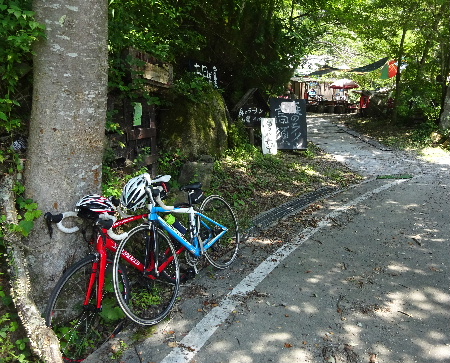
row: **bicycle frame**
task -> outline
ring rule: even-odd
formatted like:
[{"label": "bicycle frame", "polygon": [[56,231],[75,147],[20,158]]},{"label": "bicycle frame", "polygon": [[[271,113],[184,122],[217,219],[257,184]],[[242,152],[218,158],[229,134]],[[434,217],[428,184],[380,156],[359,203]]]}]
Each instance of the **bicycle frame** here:
[{"label": "bicycle frame", "polygon": [[[116,228],[122,225],[135,221],[148,218],[149,222],[149,230],[152,235],[157,236],[156,229],[159,226],[183,246],[175,252],[178,256],[186,249],[195,256],[199,257],[227,232],[228,228],[222,225],[205,215],[197,211],[193,207],[185,208],[175,208],[169,211],[164,208],[150,205],[150,213],[127,217],[119,220],[114,223],[112,228]],[[84,305],[88,305],[94,291],[95,284],[98,274],[98,280],[97,309],[101,309],[105,280],[105,274],[107,262],[107,251],[116,252],[118,245],[114,240],[107,235],[107,229],[102,228],[96,240],[96,251],[99,260],[94,263],[85,299]],[[145,260],[143,263],[125,250],[121,252],[121,257],[127,261],[135,268],[143,273],[148,272],[147,277],[154,280],[173,260],[172,256],[158,266],[158,261],[153,261]],[[169,212],[185,214],[189,214],[189,221],[190,225],[189,232],[191,242],[186,239],[180,232],[169,225],[158,213],[169,213]],[[198,223],[200,223],[208,229],[211,229],[208,222],[214,226],[218,226],[222,231],[216,235],[204,241],[199,236],[199,227]],[[153,271],[148,270],[148,266],[155,266],[156,272],[154,277],[150,273]],[[146,253],[146,259],[152,256],[150,253]],[[145,248],[149,249],[148,244]]]},{"label": "bicycle frame", "polygon": [[[87,306],[91,300],[97,278],[98,276],[98,290],[96,306],[97,309],[101,309],[105,282],[105,274],[107,262],[107,251],[116,252],[118,245],[114,240],[107,235],[107,229],[102,228],[100,233],[98,234],[96,242],[96,253],[99,259],[94,263],[85,298],[84,305]],[[147,277],[151,279],[157,278],[149,274],[153,271],[148,270],[148,266],[153,266],[154,261],[149,261],[147,260],[143,263],[125,250],[121,253],[121,257],[130,263],[135,268],[143,273],[148,272]],[[140,215],[128,217],[117,221],[113,224],[113,228],[138,220],[143,219],[148,217],[148,214],[142,214]],[[173,256],[156,268],[157,269],[156,275],[163,271],[173,260]]]},{"label": "bicycle frame", "polygon": [[[228,230],[228,228],[222,225],[200,212],[196,211],[193,207],[185,208],[175,208],[169,211],[161,207],[153,206],[149,215],[149,221],[157,224],[184,247],[186,249],[195,256],[199,257],[225,234]],[[186,239],[181,233],[166,222],[158,213],[168,213],[170,212],[184,214],[189,214],[189,225],[190,223],[189,233],[191,242]],[[199,237],[199,229],[196,220],[208,229],[211,229],[207,222],[219,227],[222,231],[212,238],[204,241]],[[181,253],[185,249],[181,249],[177,254]]]}]

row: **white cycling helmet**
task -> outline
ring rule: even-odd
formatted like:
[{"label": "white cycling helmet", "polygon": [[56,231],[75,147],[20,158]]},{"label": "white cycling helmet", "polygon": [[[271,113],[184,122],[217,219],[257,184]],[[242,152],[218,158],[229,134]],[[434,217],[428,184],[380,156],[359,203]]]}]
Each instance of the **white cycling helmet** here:
[{"label": "white cycling helmet", "polygon": [[147,197],[146,190],[147,182],[143,175],[140,175],[129,180],[123,189],[122,194],[120,200],[121,204],[126,208],[134,211],[141,208],[145,207]]},{"label": "white cycling helmet", "polygon": [[78,212],[78,216],[84,218],[97,218],[99,214],[106,213],[113,215],[116,211],[116,208],[109,198],[94,194],[85,196],[77,202],[75,207],[75,211]]}]

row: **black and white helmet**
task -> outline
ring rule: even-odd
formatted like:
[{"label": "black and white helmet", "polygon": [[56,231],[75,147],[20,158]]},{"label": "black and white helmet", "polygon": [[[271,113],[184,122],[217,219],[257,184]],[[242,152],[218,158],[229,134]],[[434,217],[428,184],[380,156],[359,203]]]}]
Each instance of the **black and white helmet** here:
[{"label": "black and white helmet", "polygon": [[116,212],[116,208],[110,199],[99,195],[94,194],[85,196],[78,201],[75,208],[75,211],[78,212],[78,216],[82,218],[89,218],[93,219],[97,218],[99,214],[107,213],[112,215]]},{"label": "black and white helmet", "polygon": [[143,175],[140,175],[129,180],[123,189],[122,194],[120,199],[121,205],[128,209],[135,211],[136,210],[144,207],[147,199],[146,189],[147,185],[147,181]]}]

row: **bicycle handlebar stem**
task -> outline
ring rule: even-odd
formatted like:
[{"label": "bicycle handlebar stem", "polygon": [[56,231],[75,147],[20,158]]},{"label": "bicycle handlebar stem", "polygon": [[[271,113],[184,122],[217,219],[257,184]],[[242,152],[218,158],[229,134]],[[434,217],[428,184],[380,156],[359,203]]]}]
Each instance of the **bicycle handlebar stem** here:
[{"label": "bicycle handlebar stem", "polygon": [[[77,212],[70,211],[55,215],[54,215],[49,212],[45,213],[44,217],[47,222],[49,229],[50,237],[52,236],[51,223],[56,223],[57,228],[62,232],[69,234],[79,231],[79,226],[69,227],[63,226],[63,222],[65,218],[74,217],[78,217]],[[109,237],[117,241],[122,240],[129,236],[127,232],[119,234],[113,233],[112,228],[113,224],[116,222],[117,218],[113,216],[106,213],[102,213],[104,214],[100,214],[97,222],[102,228],[107,229],[107,233]],[[110,221],[110,223],[103,224],[99,221]]]}]

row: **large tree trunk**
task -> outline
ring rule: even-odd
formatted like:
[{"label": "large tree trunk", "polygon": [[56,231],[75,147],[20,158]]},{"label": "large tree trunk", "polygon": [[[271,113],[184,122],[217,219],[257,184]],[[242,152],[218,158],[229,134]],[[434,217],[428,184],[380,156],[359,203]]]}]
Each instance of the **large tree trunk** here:
[{"label": "large tree trunk", "polygon": [[[74,209],[75,204],[83,195],[100,192],[101,184],[107,92],[107,0],[33,0],[33,7],[38,21],[45,24],[47,38],[36,44],[34,60],[34,79],[33,102],[25,177],[26,195],[37,202],[41,211],[60,212]],[[56,230],[51,240],[41,217],[28,241],[28,260],[34,299],[41,310],[44,306],[51,290],[64,269],[85,253],[81,236],[64,235]]]}]

